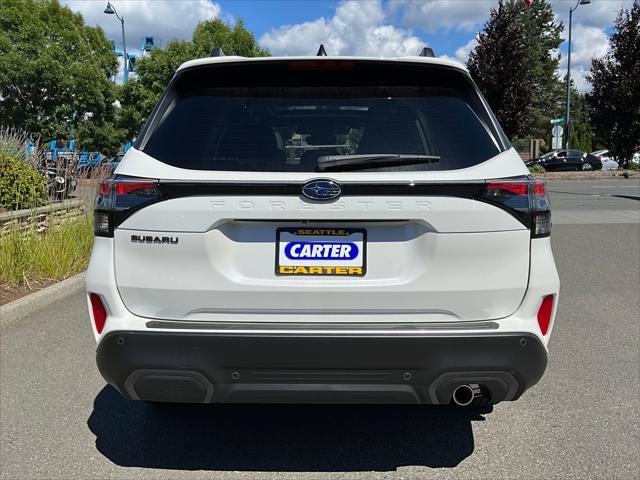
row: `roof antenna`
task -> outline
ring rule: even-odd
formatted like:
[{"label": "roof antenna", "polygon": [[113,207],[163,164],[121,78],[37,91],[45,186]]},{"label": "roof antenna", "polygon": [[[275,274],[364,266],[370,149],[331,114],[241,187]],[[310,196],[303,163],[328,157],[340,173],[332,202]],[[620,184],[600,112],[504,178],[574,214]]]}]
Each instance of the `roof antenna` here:
[{"label": "roof antenna", "polygon": [[435,55],[433,49],[429,47],[423,47],[420,53],[419,52],[419,56],[424,57],[428,57],[435,58]]},{"label": "roof antenna", "polygon": [[209,56],[212,57],[218,57],[225,56],[225,54],[222,48],[220,47],[214,47],[211,51]]},{"label": "roof antenna", "polygon": [[323,44],[321,44],[316,55],[317,56],[327,56],[327,54]]}]

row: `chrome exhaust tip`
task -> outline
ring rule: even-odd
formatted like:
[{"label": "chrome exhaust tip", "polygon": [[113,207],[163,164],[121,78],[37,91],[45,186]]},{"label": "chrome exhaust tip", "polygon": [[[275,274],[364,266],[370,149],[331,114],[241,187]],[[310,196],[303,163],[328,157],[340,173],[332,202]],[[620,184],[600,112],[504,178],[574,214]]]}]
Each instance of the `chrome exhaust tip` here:
[{"label": "chrome exhaust tip", "polygon": [[455,388],[452,395],[452,400],[454,404],[458,406],[465,407],[470,405],[479,403],[482,398],[482,390],[478,384],[463,384]]}]

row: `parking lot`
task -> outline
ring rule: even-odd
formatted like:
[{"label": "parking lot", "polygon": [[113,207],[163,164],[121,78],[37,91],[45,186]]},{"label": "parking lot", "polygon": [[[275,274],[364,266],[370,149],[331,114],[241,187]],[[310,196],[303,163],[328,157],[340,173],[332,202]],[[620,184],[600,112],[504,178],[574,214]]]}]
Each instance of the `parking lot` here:
[{"label": "parking lot", "polygon": [[553,210],[553,248],[562,284],[557,321],[550,346],[549,367],[541,382],[516,402],[506,402],[491,408],[454,409],[446,407],[404,406],[174,406],[162,410],[143,403],[126,401],[102,380],[95,366],[95,344],[88,324],[85,300],[80,292],[0,331],[0,478],[38,478],[310,478],[638,478],[640,442],[640,180],[616,179],[549,181]]}]

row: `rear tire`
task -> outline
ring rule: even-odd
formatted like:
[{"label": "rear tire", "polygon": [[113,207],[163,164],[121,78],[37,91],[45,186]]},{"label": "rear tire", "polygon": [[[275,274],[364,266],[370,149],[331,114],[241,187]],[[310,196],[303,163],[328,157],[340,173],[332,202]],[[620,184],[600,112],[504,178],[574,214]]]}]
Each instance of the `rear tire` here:
[{"label": "rear tire", "polygon": [[589,163],[585,162],[582,166],[582,171],[591,171],[593,170],[593,166]]}]

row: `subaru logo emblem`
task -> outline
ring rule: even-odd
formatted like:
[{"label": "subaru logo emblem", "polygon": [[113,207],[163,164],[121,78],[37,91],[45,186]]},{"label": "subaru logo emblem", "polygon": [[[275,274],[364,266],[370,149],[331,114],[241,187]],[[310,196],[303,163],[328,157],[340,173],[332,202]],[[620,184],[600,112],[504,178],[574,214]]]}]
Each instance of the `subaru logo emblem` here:
[{"label": "subaru logo emblem", "polygon": [[306,197],[313,200],[330,200],[339,197],[342,191],[339,184],[331,180],[314,180],[305,184],[302,188],[302,194]]}]

